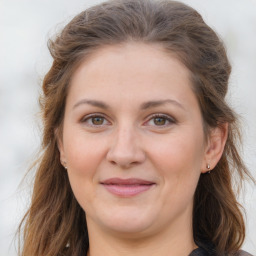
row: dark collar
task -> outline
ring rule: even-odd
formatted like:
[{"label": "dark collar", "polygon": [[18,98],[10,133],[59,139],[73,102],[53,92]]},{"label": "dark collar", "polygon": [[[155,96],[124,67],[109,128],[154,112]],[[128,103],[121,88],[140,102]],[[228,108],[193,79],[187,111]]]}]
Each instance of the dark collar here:
[{"label": "dark collar", "polygon": [[192,251],[189,255],[190,256],[210,256],[210,254],[204,249],[199,247],[199,248],[196,249]]},{"label": "dark collar", "polygon": [[[210,253],[209,251],[208,251],[200,247],[192,251],[189,255],[190,256],[213,256],[217,254]],[[254,256],[242,250],[240,250],[233,256]]]}]

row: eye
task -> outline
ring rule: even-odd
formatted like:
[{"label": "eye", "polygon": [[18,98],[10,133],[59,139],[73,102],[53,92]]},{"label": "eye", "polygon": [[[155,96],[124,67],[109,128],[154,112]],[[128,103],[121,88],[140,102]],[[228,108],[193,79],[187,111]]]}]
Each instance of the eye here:
[{"label": "eye", "polygon": [[81,122],[86,124],[86,125],[95,127],[96,126],[102,126],[109,125],[110,123],[104,116],[97,114],[91,114],[93,115],[88,115],[84,117],[81,121]]},{"label": "eye", "polygon": [[153,126],[165,127],[170,125],[174,123],[176,123],[174,118],[171,117],[167,115],[163,114],[155,114],[151,116],[150,117],[146,123],[146,125]]},{"label": "eye", "polygon": [[165,125],[167,121],[168,120],[164,117],[157,117],[153,118],[153,121],[155,125]]},{"label": "eye", "polygon": [[91,123],[94,125],[100,125],[104,124],[104,118],[100,117],[92,117],[91,119]]}]

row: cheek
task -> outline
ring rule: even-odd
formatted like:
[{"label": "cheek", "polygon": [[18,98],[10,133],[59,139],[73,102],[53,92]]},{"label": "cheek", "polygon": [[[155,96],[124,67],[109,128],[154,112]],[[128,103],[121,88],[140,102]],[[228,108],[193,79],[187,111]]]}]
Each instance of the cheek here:
[{"label": "cheek", "polygon": [[161,159],[161,161],[173,163],[174,162],[181,165],[190,163],[191,165],[198,163],[202,159],[203,155],[203,141],[200,137],[195,134],[191,134],[191,136],[186,135],[186,136],[175,135],[167,136],[161,140],[151,141],[151,145],[150,149],[155,156],[155,159]]},{"label": "cheek", "polygon": [[196,185],[201,172],[201,167],[204,156],[203,153],[203,136],[200,136],[200,134],[188,133],[177,134],[170,136],[166,137],[163,141],[158,141],[153,144],[151,142],[151,152],[148,154],[151,156],[151,160],[159,171],[161,176],[165,178],[165,183],[171,183],[170,188],[175,187],[180,190],[188,188],[194,189]]},{"label": "cheek", "polygon": [[79,131],[75,136],[69,136],[66,134],[65,148],[65,152],[66,158],[68,165],[68,174],[70,183],[74,194],[77,200],[83,209],[89,205],[89,203],[93,201],[95,197],[94,191],[94,187],[97,182],[97,171],[100,164],[104,155],[104,147],[96,140],[91,140],[87,138],[83,135],[79,135]]},{"label": "cheek", "polygon": [[68,158],[69,164],[68,171],[68,175],[70,184],[75,197],[78,202],[82,208],[86,211],[88,210],[88,206],[92,204],[96,196],[94,188],[97,180],[96,175],[97,177],[97,171],[98,156],[94,150],[93,154],[91,150],[85,150],[82,146],[80,151],[73,150],[73,152],[71,147],[70,152]]},{"label": "cheek", "polygon": [[87,137],[84,131],[77,131],[74,133],[67,133],[66,135],[65,152],[68,166],[74,175],[81,176],[86,176],[84,177],[92,176],[95,172],[101,160],[104,155],[104,145],[100,141],[100,139]]}]

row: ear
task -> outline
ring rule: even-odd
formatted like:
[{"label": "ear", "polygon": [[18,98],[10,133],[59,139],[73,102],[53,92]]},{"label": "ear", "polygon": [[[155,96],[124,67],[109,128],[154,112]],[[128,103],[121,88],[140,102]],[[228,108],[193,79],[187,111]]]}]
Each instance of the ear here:
[{"label": "ear", "polygon": [[61,164],[65,167],[63,168],[66,168],[66,164],[67,162],[64,149],[63,144],[63,140],[61,134],[60,136],[60,131],[61,130],[57,129],[55,131],[55,136],[57,143],[58,148],[60,153],[60,160]]},{"label": "ear", "polygon": [[[205,149],[205,160],[203,161],[203,165],[201,169],[203,174],[204,173],[205,173],[215,168],[215,167],[219,161],[223,153],[225,145],[227,140],[228,132],[228,123],[224,123],[217,127],[212,129],[209,136],[206,148]],[[209,165],[209,168],[206,167]]]}]

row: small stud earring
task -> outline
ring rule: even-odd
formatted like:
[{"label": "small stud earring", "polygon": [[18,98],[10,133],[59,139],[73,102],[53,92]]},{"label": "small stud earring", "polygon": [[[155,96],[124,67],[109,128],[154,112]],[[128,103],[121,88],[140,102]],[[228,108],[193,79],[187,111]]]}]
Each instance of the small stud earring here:
[{"label": "small stud earring", "polygon": [[207,164],[207,168],[208,172],[206,173],[210,174],[211,172],[211,168],[209,164]]},{"label": "small stud earring", "polygon": [[61,161],[61,163],[65,169],[67,169],[66,162],[65,161]]}]

